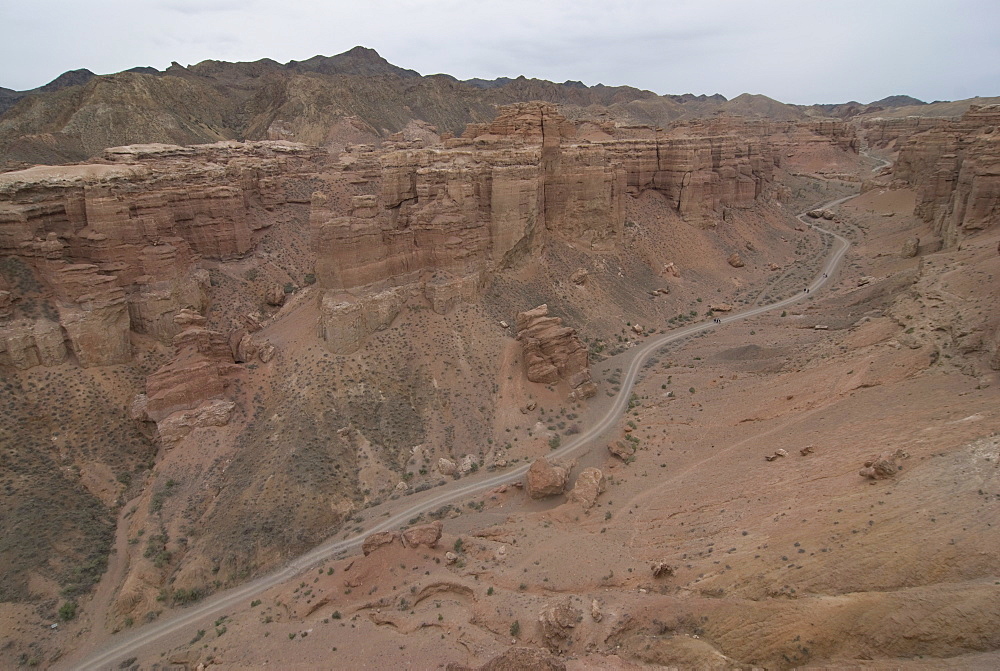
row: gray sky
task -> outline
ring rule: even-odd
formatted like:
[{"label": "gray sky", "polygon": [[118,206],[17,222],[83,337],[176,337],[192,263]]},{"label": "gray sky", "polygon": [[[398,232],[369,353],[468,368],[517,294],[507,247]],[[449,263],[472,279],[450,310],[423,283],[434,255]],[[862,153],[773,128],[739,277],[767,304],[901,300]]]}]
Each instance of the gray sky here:
[{"label": "gray sky", "polygon": [[580,80],[587,84],[630,85],[663,93],[720,93],[731,98],[743,92],[759,93],[790,103],[868,101],[903,92],[926,101],[1000,95],[1000,1],[991,0],[361,0],[0,0],[0,86],[21,90],[43,85],[68,69],[87,68],[101,75],[145,64],[163,70],[172,60],[188,66],[206,59],[251,61],[266,57],[282,62],[340,53],[358,45],[373,48],[392,63],[427,74],[445,72],[460,78],[526,75],[555,81]]}]

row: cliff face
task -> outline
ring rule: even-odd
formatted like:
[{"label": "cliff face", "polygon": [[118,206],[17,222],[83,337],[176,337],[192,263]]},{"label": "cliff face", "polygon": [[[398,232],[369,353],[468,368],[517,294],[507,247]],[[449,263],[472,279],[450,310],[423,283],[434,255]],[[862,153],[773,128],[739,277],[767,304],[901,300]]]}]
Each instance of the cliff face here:
[{"label": "cliff face", "polygon": [[624,169],[601,147],[565,145],[574,128],[549,105],[536,103],[506,107],[492,124],[471,126],[462,138],[449,138],[441,148],[393,145],[384,153],[369,152],[348,163],[349,180],[378,193],[353,197],[347,214],[336,211],[322,194],[314,196],[311,219],[314,232],[317,282],[322,289],[320,331],[333,352],[353,352],[370,332],[387,327],[409,297],[421,294],[435,312],[443,313],[476,298],[486,275],[511,265],[540,248],[550,234],[593,249],[613,249],[623,229]]},{"label": "cliff face", "polygon": [[0,317],[0,363],[22,368],[60,363],[70,351],[82,366],[117,364],[130,359],[129,332],[147,334],[167,344],[181,330],[173,319],[183,307],[203,311],[207,304],[208,273],[199,267],[199,259],[226,260],[240,257],[252,249],[254,233],[271,222],[252,215],[253,208],[272,208],[283,201],[271,184],[269,175],[288,170],[289,157],[309,152],[302,146],[262,143],[238,148],[226,145],[196,149],[153,145],[109,150],[105,163],[62,167],[40,167],[0,175],[0,255],[6,280]]},{"label": "cliff face", "polygon": [[804,135],[807,140],[852,150],[857,139],[843,122],[812,124],[749,122],[730,118],[682,124],[668,132],[646,127],[620,128],[606,123],[595,136],[581,137],[578,125],[565,119],[552,105],[537,102],[505,106],[491,124],[471,124],[459,138],[445,134],[441,143],[427,148],[421,140],[388,142],[383,151],[356,145],[340,157],[345,177],[357,190],[350,202],[334,202],[322,192],[313,196],[311,219],[320,297],[320,332],[334,353],[354,352],[368,334],[387,327],[409,298],[421,295],[437,313],[475,299],[486,278],[538,252],[548,239],[560,239],[585,250],[608,251],[618,248],[624,225],[624,194],[656,189],[689,224],[706,227],[717,225],[727,208],[747,208],[774,197],[773,179],[780,148]]},{"label": "cliff face", "polygon": [[1000,105],[974,106],[958,121],[944,122],[928,131],[914,135],[902,147],[894,172],[895,176],[915,187],[917,191],[916,214],[927,222],[932,223],[947,245],[955,245],[967,232],[985,229],[995,224],[1000,216],[1000,131]]}]

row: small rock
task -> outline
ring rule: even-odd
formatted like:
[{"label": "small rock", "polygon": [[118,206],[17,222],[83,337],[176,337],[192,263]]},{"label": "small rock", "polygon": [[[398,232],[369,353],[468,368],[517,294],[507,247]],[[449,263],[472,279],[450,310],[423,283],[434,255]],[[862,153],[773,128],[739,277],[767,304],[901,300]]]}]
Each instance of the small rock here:
[{"label": "small rock", "polygon": [[579,269],[570,276],[570,281],[574,284],[579,286],[585,284],[588,278],[589,274],[587,270],[583,269]]},{"label": "small rock", "polygon": [[614,456],[624,461],[627,461],[634,455],[636,447],[630,442],[626,441],[616,441],[608,445],[608,451]]},{"label": "small rock", "polygon": [[869,460],[864,463],[864,468],[859,471],[859,475],[873,480],[886,479],[894,476],[899,469],[897,461],[903,459],[908,458],[908,454],[900,448],[892,452],[885,452],[878,455]]},{"label": "small rock", "polygon": [[735,252],[728,257],[727,261],[729,265],[735,268],[740,268],[745,266],[745,264],[738,253]]},{"label": "small rock", "polygon": [[654,562],[651,566],[651,570],[655,578],[664,577],[672,577],[675,573],[675,568],[665,562]]},{"label": "small rock", "polygon": [[451,551],[447,551],[445,554],[446,563],[451,564],[456,562],[458,558],[457,554]]},{"label": "small rock", "polygon": [[800,455],[805,456],[814,452],[814,447],[812,446],[807,446],[800,449]]},{"label": "small rock", "polygon": [[601,622],[603,615],[600,602],[596,599],[592,599],[591,612],[592,619],[596,622]]}]

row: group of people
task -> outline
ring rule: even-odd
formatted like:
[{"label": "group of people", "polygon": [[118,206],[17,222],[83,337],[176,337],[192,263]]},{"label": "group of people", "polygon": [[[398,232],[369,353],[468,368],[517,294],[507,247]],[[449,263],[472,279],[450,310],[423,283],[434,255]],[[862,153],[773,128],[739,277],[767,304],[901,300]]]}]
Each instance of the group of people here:
[{"label": "group of people", "polygon": [[719,318],[713,318],[713,323],[720,324],[722,323],[722,320]]}]

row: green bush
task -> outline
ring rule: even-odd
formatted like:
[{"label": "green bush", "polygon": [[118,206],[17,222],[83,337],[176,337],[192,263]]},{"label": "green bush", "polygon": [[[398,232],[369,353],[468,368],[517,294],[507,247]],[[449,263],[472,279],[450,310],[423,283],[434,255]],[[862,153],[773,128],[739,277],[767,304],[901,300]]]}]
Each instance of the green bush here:
[{"label": "green bush", "polygon": [[70,600],[63,603],[58,612],[59,618],[63,621],[67,622],[73,620],[76,615],[78,604],[74,601]]}]

